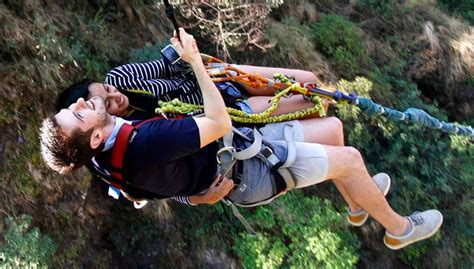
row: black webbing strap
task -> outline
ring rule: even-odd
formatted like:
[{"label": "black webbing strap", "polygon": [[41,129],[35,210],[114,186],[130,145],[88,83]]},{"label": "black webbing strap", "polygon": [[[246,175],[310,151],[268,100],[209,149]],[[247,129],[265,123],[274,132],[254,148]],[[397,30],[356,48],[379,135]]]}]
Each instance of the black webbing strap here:
[{"label": "black webbing strap", "polygon": [[165,11],[166,15],[168,18],[172,23],[177,35],[178,40],[180,40],[179,30],[179,26],[175,16],[174,9],[172,5],[170,4],[168,0],[164,0],[165,7]]}]

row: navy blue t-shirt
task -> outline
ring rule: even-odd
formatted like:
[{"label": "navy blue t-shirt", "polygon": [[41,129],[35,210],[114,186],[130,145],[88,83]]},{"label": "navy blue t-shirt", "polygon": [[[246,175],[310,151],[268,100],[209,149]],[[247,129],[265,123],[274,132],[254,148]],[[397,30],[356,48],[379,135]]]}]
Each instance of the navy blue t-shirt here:
[{"label": "navy blue t-shirt", "polygon": [[[217,172],[217,165],[216,154],[219,146],[214,142],[201,149],[199,130],[193,118],[189,117],[184,119],[170,120],[155,120],[145,123],[141,126],[126,150],[123,161],[122,174],[125,181],[124,190],[135,198],[158,198],[178,196],[187,196],[197,194],[208,188],[212,182]],[[90,166],[94,171],[109,180],[111,176],[105,171],[110,171],[111,150],[97,154]]]},{"label": "navy blue t-shirt", "polygon": [[214,142],[201,149],[199,130],[193,118],[189,117],[175,120],[157,120],[148,122],[139,127],[138,132],[129,145],[124,157],[123,176],[133,186],[164,196],[186,196],[196,194],[208,188],[212,182],[217,172],[217,165],[216,154],[219,146]]}]

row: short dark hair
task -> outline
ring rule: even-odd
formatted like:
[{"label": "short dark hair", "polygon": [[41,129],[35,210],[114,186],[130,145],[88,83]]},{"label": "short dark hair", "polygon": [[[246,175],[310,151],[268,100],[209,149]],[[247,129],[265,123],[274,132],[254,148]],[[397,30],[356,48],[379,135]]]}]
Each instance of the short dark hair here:
[{"label": "short dark hair", "polygon": [[89,79],[85,79],[81,81],[70,86],[60,94],[57,100],[56,105],[56,110],[58,113],[61,109],[69,107],[71,104],[75,103],[78,99],[82,97],[86,100],[88,99],[89,91],[89,86],[95,82]]},{"label": "short dark hair", "polygon": [[90,148],[90,137],[94,129],[93,127],[86,131],[83,131],[79,128],[75,128],[69,136],[61,129],[54,115],[51,115],[43,121],[40,133],[40,137],[41,153],[44,160],[49,167],[55,171],[64,174],[81,167],[91,160],[96,153],[103,149],[103,144],[96,149]]}]

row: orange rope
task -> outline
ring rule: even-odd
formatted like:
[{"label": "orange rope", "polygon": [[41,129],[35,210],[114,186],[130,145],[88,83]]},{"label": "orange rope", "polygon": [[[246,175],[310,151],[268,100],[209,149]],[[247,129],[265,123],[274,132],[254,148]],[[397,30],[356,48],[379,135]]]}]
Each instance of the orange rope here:
[{"label": "orange rope", "polygon": [[[206,55],[202,55],[203,62],[208,64],[206,68],[210,71],[218,68],[210,66],[210,64],[215,63],[220,63],[224,64],[222,72],[218,72],[216,73],[210,72],[211,78],[214,82],[218,82],[235,81],[245,86],[257,89],[265,89],[270,83],[269,79],[257,73],[249,74],[239,69],[224,62],[219,59],[212,56]],[[280,82],[276,81],[273,84],[273,88],[280,90],[285,88],[288,86]],[[233,74],[236,73],[237,75]]]}]

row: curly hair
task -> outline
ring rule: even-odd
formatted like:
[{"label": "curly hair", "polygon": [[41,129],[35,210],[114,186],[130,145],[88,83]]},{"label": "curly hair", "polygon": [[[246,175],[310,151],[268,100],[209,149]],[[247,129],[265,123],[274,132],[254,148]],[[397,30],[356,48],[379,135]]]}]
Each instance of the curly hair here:
[{"label": "curly hair", "polygon": [[71,135],[66,134],[58,123],[54,115],[52,115],[43,120],[40,132],[40,143],[42,156],[45,162],[50,168],[59,173],[64,174],[81,167],[91,160],[93,156],[103,148],[103,145],[95,149],[91,148],[90,143],[90,138],[94,129],[92,128],[86,131],[82,131],[79,127],[72,130]]}]

